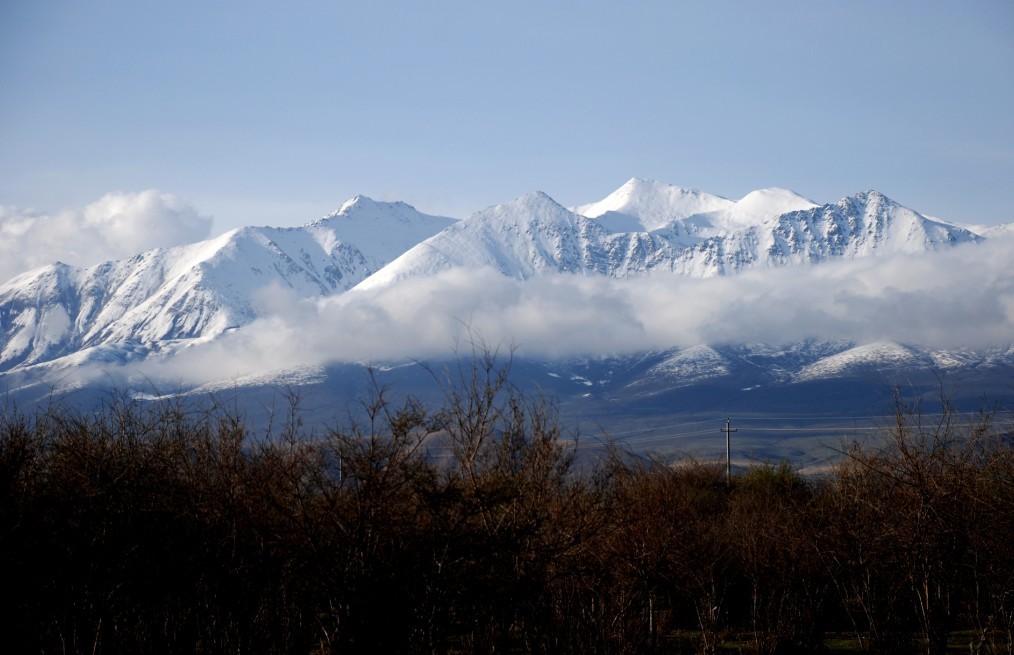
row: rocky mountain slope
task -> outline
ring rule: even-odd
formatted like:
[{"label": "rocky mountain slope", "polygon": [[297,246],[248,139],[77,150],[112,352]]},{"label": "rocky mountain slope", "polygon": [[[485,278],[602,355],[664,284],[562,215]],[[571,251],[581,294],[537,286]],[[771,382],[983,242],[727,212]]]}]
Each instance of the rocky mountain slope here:
[{"label": "rocky mountain slope", "polygon": [[526,280],[542,270],[623,277],[658,271],[700,278],[738,273],[750,268],[821,263],[833,259],[851,259],[881,254],[931,251],[982,238],[958,226],[931,220],[873,191],[858,194],[821,207],[787,190],[775,189],[756,191],[736,202],[705,193],[633,179],[601,202],[576,208],[587,215],[568,210],[543,193],[533,193],[511,202],[481,211],[416,246],[362,283],[362,288],[372,288],[457,267],[489,266],[508,276]]},{"label": "rocky mountain slope", "polygon": [[[263,290],[274,285],[307,300],[331,297],[353,288],[366,291],[460,267],[489,267],[510,278],[527,279],[543,272],[630,278],[657,271],[698,278],[737,274],[752,268],[798,266],[887,254],[932,251],[986,238],[961,227],[928,218],[871,190],[822,206],[784,189],[762,189],[737,200],[635,178],[601,201],[569,210],[541,192],[478,212],[463,221],[426,215],[402,203],[383,203],[357,196],[331,215],[299,228],[248,227],[200,243],[146,252],[124,260],[78,269],[58,263],[23,274],[0,285],[0,371],[18,370],[60,360],[73,367],[85,356],[114,362],[172,350],[182,344],[211,340],[243,327],[263,314]],[[835,374],[879,354],[894,362],[933,361],[927,352],[903,357],[892,347],[847,354],[850,345],[825,354],[838,359],[820,364],[815,357],[785,373],[781,379]],[[714,379],[733,369],[709,346],[674,354],[658,364],[670,379]]]},{"label": "rocky mountain slope", "polygon": [[80,269],[59,263],[24,273],[0,286],[0,370],[43,362],[103,344],[135,344],[157,349],[160,343],[182,339],[210,338],[248,323],[257,316],[257,291],[275,284],[303,297],[313,297],[345,291],[370,275],[410,247],[455,222],[451,219],[422,214],[404,203],[382,203],[358,196],[329,216],[299,228],[246,227],[197,244],[145,252],[128,259]]}]

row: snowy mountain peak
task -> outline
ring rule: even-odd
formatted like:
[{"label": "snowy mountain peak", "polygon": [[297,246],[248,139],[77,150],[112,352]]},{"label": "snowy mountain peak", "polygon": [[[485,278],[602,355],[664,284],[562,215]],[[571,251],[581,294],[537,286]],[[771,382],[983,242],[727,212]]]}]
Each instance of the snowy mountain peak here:
[{"label": "snowy mountain peak", "polygon": [[846,211],[862,212],[869,216],[881,215],[902,216],[911,219],[938,223],[904,206],[878,191],[873,189],[853,194],[838,201],[836,205]]},{"label": "snowy mountain peak", "polygon": [[173,340],[211,337],[254,320],[258,315],[254,298],[258,290],[274,284],[305,298],[337,293],[349,289],[413,246],[457,221],[453,219],[422,214],[404,203],[381,203],[359,195],[332,215],[299,228],[242,227],[203,242],[166,249],[154,249],[120,261],[109,262],[83,270],[57,264],[25,273],[0,287],[0,370],[47,361],[76,351],[111,344],[132,344],[154,348]]},{"label": "snowy mountain peak", "polygon": [[714,202],[717,197],[719,203],[726,199],[699,190],[694,188],[682,187],[654,180],[634,177],[627,181],[616,191],[611,196],[631,198],[650,196],[664,196],[670,198],[679,198],[686,202],[692,203],[697,202]]},{"label": "snowy mountain peak", "polygon": [[7,289],[20,288],[27,285],[31,286],[40,284],[40,280],[51,279],[61,275],[66,275],[68,270],[74,268],[62,262],[56,260],[56,262],[34,269],[19,274],[7,281],[0,283],[0,293]]},{"label": "snowy mountain peak", "polygon": [[735,202],[722,197],[697,190],[679,187],[655,181],[633,178],[601,201],[576,207],[572,211],[587,217],[600,219],[602,223],[614,231],[634,231],[628,228],[636,226],[643,231],[652,231],[666,226],[677,220],[704,213],[731,208]]},{"label": "snowy mountain peak", "polygon": [[258,318],[257,290],[276,284],[303,299],[341,293],[353,287],[383,286],[401,279],[424,276],[457,267],[488,267],[512,278],[525,279],[546,271],[629,278],[654,271],[699,278],[732,274],[752,268],[808,264],[882,254],[931,251],[982,238],[957,226],[929,219],[874,191],[866,191],[820,207],[794,192],[776,188],[759,189],[735,201],[699,191],[635,178],[603,200],[571,211],[540,191],[479,211],[463,221],[424,214],[403,202],[379,202],[364,196],[353,197],[331,215],[298,228],[246,227],[203,242],[151,251],[82,270],[59,263],[25,273],[0,286],[0,370],[29,366],[93,349],[138,353],[170,349],[183,339],[208,339]]},{"label": "snowy mountain peak", "polygon": [[854,375],[864,372],[874,371],[883,373],[919,367],[930,371],[935,367],[929,356],[910,347],[891,342],[875,342],[850,348],[821,359],[804,367],[793,376],[793,382],[799,383],[811,380]]},{"label": "snowy mountain peak", "polygon": [[358,194],[344,203],[343,203],[336,214],[344,214],[356,207],[369,206],[375,206],[377,202],[365,195]]},{"label": "snowy mountain peak", "polygon": [[679,196],[685,198],[698,198],[712,195],[693,188],[681,187],[651,179],[632,177],[611,195],[632,197],[650,195],[660,195]]},{"label": "snowy mountain peak", "polygon": [[[877,254],[928,251],[979,238],[966,230],[933,222],[873,191],[857,194],[832,205],[819,206],[790,190],[771,188],[755,191],[736,202],[696,191],[635,179],[603,201],[578,208],[585,216],[565,209],[544,193],[536,192],[477,213],[415,247],[361,284],[361,288],[384,286],[402,279],[424,276],[455,267],[490,267],[508,276],[523,279],[545,270],[628,277],[651,271],[666,271],[697,278],[736,273],[749,268],[816,263],[836,258],[849,259]],[[596,219],[587,216],[605,210]],[[607,207],[625,210],[625,215]]]},{"label": "snowy mountain peak", "polygon": [[490,207],[474,214],[415,246],[356,287],[362,289],[385,286],[405,278],[429,275],[456,267],[476,268],[490,267],[507,276],[522,279],[528,278],[540,271],[576,272],[587,270],[589,253],[585,247],[606,236],[606,232],[592,220],[575,214],[541,191],[526,194],[510,202]]},{"label": "snowy mountain peak", "polygon": [[860,213],[869,218],[882,220],[889,219],[895,222],[899,221],[945,227],[949,229],[955,229],[965,233],[969,231],[956,225],[946,224],[929,218],[897,202],[877,190],[869,190],[846,197],[836,203],[837,207],[847,212]]},{"label": "snowy mountain peak", "polygon": [[786,189],[769,188],[753,191],[737,201],[695,190],[634,178],[604,200],[575,208],[577,213],[594,218],[608,231],[616,233],[643,232],[666,232],[669,238],[675,237],[681,245],[689,246],[698,243],[703,239],[724,235],[753,226],[759,226],[788,212],[810,209],[818,206],[807,198]]},{"label": "snowy mountain peak", "polygon": [[524,195],[510,202],[496,205],[475,213],[466,220],[487,222],[496,221],[505,221],[517,223],[529,223],[533,221],[547,220],[566,219],[573,217],[572,212],[558,203],[543,191],[536,191]]},{"label": "snowy mountain peak", "polygon": [[347,221],[387,221],[393,219],[403,222],[411,222],[421,216],[428,216],[419,212],[409,204],[399,201],[392,202],[378,201],[363,195],[358,195],[343,203],[340,208],[324,217],[308,223],[305,227],[327,225],[343,219]]},{"label": "snowy mountain peak", "polygon": [[730,219],[742,224],[760,224],[789,212],[810,209],[817,207],[816,203],[790,190],[772,187],[752,191],[735,203],[728,213]]},{"label": "snowy mountain peak", "polygon": [[841,206],[853,205],[851,206],[863,205],[876,208],[879,207],[898,207],[902,206],[895,202],[879,191],[871,189],[866,191],[858,192],[851,196],[844,198],[837,203]]},{"label": "snowy mountain peak", "polygon": [[866,191],[844,198],[836,203],[801,211],[787,213],[777,218],[764,240],[764,247],[773,260],[783,264],[807,261],[819,261],[829,256],[851,258],[890,253],[911,253],[937,250],[963,242],[978,241],[980,237],[965,229],[931,220],[899,204],[877,191]]}]

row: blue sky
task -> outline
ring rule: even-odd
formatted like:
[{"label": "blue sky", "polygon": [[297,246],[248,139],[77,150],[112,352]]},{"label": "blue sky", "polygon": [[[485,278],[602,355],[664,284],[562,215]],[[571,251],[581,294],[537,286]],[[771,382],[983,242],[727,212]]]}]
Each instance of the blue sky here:
[{"label": "blue sky", "polygon": [[1014,220],[1014,2],[1008,0],[957,2],[922,1],[678,2],[395,2],[71,1],[0,3],[0,205],[50,212],[91,204],[108,192],[154,189],[183,198],[220,230],[246,224],[295,225],[323,215],[356,194],[408,202],[427,212],[459,216],[539,189],[568,206],[600,200],[632,176],[648,178],[737,198],[756,188],[780,185],[823,203],[872,187],[921,212],[959,222],[992,224]]}]

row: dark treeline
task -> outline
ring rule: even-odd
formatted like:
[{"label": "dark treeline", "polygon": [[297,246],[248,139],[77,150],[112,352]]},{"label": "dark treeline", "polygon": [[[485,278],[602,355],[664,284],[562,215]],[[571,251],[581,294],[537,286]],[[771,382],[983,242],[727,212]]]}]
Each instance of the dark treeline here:
[{"label": "dark treeline", "polygon": [[295,412],[271,437],[253,437],[233,412],[176,402],[152,406],[117,400],[95,415],[53,410],[27,416],[8,409],[0,421],[0,643],[6,652],[107,653],[571,652],[576,653],[717,653],[730,646],[752,653],[820,653],[831,635],[851,635],[865,652],[942,654],[957,634],[976,653],[1011,653],[1014,615],[1014,451],[986,412],[971,422],[948,411],[931,422],[903,407],[877,447],[851,449],[836,469],[821,479],[803,478],[787,465],[754,467],[727,482],[721,464],[650,461],[607,448],[597,464],[577,467],[551,406],[514,392],[492,357],[481,357],[444,388],[447,403],[436,409],[389,401],[381,390],[366,404],[360,420],[322,435],[303,435]]}]

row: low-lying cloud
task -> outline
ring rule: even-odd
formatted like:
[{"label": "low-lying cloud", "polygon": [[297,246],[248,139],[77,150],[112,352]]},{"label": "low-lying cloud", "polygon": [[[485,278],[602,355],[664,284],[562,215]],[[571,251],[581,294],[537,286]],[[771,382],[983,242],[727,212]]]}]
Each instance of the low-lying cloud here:
[{"label": "low-lying cloud", "polygon": [[109,260],[124,258],[155,247],[169,247],[204,240],[210,235],[213,220],[209,217],[200,215],[192,205],[178,197],[153,190],[137,193],[110,193],[83,208],[71,209],[49,214],[9,207],[0,206],[0,284],[20,273],[59,261],[76,266],[85,267]]},{"label": "low-lying cloud", "polygon": [[265,371],[346,361],[374,362],[445,356],[476,335],[491,345],[516,345],[521,356],[552,357],[627,353],[700,344],[758,343],[787,344],[814,337],[868,343],[886,341],[943,349],[980,349],[1014,342],[1014,264],[1011,257],[1014,240],[995,240],[936,253],[865,259],[814,266],[755,270],[735,276],[700,280],[664,275],[625,279],[559,274],[542,275],[526,281],[507,278],[489,269],[448,271],[431,277],[403,281],[389,287],[350,292],[325,299],[301,300],[282,288],[265,288],[256,300],[263,317],[233,333],[183,351],[161,375],[190,382],[258,374]]}]

